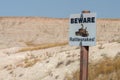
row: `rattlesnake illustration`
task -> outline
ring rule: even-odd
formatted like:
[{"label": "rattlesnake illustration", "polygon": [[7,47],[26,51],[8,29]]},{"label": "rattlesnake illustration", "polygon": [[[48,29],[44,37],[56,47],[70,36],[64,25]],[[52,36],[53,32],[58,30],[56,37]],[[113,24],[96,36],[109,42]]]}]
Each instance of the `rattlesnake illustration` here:
[{"label": "rattlesnake illustration", "polygon": [[84,30],[84,26],[85,25],[81,24],[82,27],[76,32],[75,31],[76,36],[80,36],[85,37],[89,36],[89,34],[87,30],[87,28],[86,26]]}]

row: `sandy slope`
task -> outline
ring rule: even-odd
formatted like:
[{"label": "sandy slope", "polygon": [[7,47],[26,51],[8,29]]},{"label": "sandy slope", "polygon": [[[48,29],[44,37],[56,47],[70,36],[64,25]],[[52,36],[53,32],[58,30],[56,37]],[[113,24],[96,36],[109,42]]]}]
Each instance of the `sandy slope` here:
[{"label": "sandy slope", "polygon": [[[28,46],[35,46],[39,44],[50,43],[64,42],[68,41],[68,19],[62,19],[33,17],[0,17],[0,68],[0,80],[64,80],[67,75],[72,76],[72,73],[79,69],[79,65],[80,51],[79,47],[72,47],[68,45],[58,46],[45,49],[35,50],[31,51],[29,50],[24,52],[20,52],[21,49]],[[97,45],[92,47],[90,47],[89,57],[89,61],[92,62],[97,62],[97,61],[102,59],[102,57],[107,56],[111,57],[112,58],[116,56],[120,51],[120,24],[120,20],[118,19],[111,20],[109,19],[98,19],[97,26]]]},{"label": "sandy slope", "polygon": [[[50,43],[61,42],[68,41],[69,25],[69,23],[68,18],[64,19],[56,18],[51,18],[33,17],[0,17],[0,48],[13,47],[26,46],[34,44],[39,44]],[[110,41],[119,40],[120,38],[119,33],[120,35],[120,19],[98,19],[97,22],[97,40],[100,41]]]},{"label": "sandy slope", "polygon": [[[11,53],[11,48],[6,50],[5,49],[0,52],[0,60],[0,80],[64,80],[64,79],[66,75],[71,75],[72,77],[72,73],[79,69],[79,56],[80,58],[79,51],[80,51],[78,47],[71,47],[67,45],[65,46],[56,47],[45,49],[33,51],[21,52],[17,52],[18,48],[14,48],[14,51],[13,48]],[[107,43],[103,45],[103,49],[101,49],[99,48],[100,44],[96,45],[98,46],[92,47],[90,49],[90,61],[96,62],[96,61],[101,59],[105,54],[110,57],[112,57],[116,56],[119,51],[120,53],[120,43],[115,42],[113,43]],[[33,65],[31,65],[27,67],[24,66],[28,63],[31,63],[34,59],[38,59],[38,61]],[[27,58],[32,61],[31,62],[23,63],[25,62],[25,58]],[[7,52],[5,53],[4,51],[6,51]],[[8,53],[10,54],[8,55],[9,54],[5,54]]]},{"label": "sandy slope", "polygon": [[0,17],[0,48],[19,46],[27,46],[27,44],[39,44],[48,43],[53,42],[51,43],[58,42],[62,42],[67,41],[68,31],[68,20],[66,19],[62,19],[48,18],[32,17]]}]

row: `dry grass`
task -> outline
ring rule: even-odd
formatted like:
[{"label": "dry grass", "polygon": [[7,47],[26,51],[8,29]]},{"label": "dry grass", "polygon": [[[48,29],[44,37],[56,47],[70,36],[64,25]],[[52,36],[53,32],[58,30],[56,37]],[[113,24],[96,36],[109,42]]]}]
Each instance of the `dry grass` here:
[{"label": "dry grass", "polygon": [[41,61],[41,58],[38,56],[36,56],[32,54],[27,54],[27,55],[24,60],[20,63],[15,66],[20,67],[26,68],[31,67],[37,63],[37,62]]},{"label": "dry grass", "polygon": [[[20,62],[17,64],[16,65],[17,67],[21,67],[26,68],[34,66],[37,62],[40,62],[44,60],[50,58],[48,57],[52,57],[52,54],[47,52],[43,55],[40,55],[38,56],[31,53],[28,53],[24,59]],[[46,63],[49,63],[49,61],[46,61]],[[59,62],[58,66],[58,68],[60,64]]]},{"label": "dry grass", "polygon": [[[104,75],[104,77],[101,77],[103,78],[99,80],[120,80],[120,76],[118,71],[120,70],[120,56],[117,56],[113,59],[110,58],[106,56],[104,57],[103,58],[100,62],[99,60],[99,63],[93,64],[91,63],[89,66],[89,80],[93,80],[97,78],[102,75]],[[112,74],[115,73],[116,75],[116,77],[110,76],[110,74]]]},{"label": "dry grass", "polygon": [[42,49],[54,47],[59,46],[67,45],[68,43],[69,42],[64,42],[62,43],[50,43],[46,44],[36,45],[28,47],[23,48],[17,52],[19,52],[30,51]]},{"label": "dry grass", "polygon": [[80,70],[78,70],[74,72],[73,71],[72,76],[70,76],[67,74],[66,73],[65,80],[80,80],[80,76],[79,78],[80,74],[80,72],[79,74]]},{"label": "dry grass", "polygon": [[24,68],[31,67],[37,63],[39,60],[40,62],[40,58],[36,56],[32,55],[30,57],[26,57],[24,60],[24,67],[23,65]]},{"label": "dry grass", "polygon": [[115,41],[119,43],[120,43],[120,39],[119,39],[117,40]]},{"label": "dry grass", "polygon": [[[107,57],[103,57],[103,59],[97,63],[90,63],[89,66],[89,80],[120,80],[120,53],[119,51],[117,56],[116,54],[116,57],[113,59],[110,58],[106,56]],[[66,80],[79,80],[79,74],[80,76],[79,70],[78,70],[71,75],[74,77],[66,76]]]},{"label": "dry grass", "polygon": [[56,64],[56,68],[58,68],[65,63],[62,61],[60,62],[58,62],[57,66]]},{"label": "dry grass", "polygon": [[104,49],[105,47],[104,48],[103,44],[100,44],[98,48],[99,49]]},{"label": "dry grass", "polygon": [[34,41],[29,41],[27,42],[23,42],[28,46],[34,46],[36,45],[32,42]]}]

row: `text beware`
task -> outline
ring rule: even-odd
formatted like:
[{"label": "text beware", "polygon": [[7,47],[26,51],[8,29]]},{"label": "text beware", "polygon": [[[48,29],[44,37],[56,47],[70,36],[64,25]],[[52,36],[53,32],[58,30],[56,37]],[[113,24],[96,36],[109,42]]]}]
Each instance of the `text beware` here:
[{"label": "text beware", "polygon": [[95,17],[89,17],[85,18],[81,17],[82,18],[71,18],[70,23],[71,21],[71,24],[84,23],[95,23]]}]

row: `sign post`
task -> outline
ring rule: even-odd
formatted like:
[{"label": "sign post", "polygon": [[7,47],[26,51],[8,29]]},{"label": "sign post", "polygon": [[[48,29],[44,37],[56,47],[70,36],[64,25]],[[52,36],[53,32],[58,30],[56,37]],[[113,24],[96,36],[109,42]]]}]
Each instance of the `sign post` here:
[{"label": "sign post", "polygon": [[82,13],[80,14],[72,14],[70,17],[70,21],[69,19],[70,23],[70,29],[69,40],[69,44],[75,46],[80,46],[81,49],[80,54],[80,80],[88,80],[88,62],[89,50],[89,46],[92,46],[96,44],[96,14],[94,13],[90,13],[90,11],[82,11]]},{"label": "sign post", "polygon": [[[80,80],[88,80],[88,64],[89,50],[89,46],[82,46],[82,44],[79,46],[81,46],[80,59]],[[82,13],[90,13],[90,11],[82,11]]]}]

